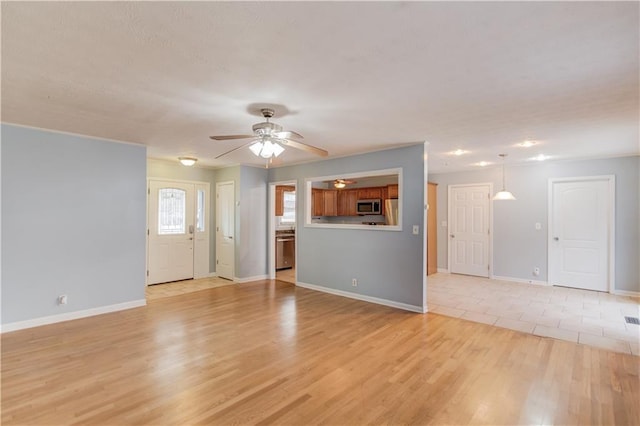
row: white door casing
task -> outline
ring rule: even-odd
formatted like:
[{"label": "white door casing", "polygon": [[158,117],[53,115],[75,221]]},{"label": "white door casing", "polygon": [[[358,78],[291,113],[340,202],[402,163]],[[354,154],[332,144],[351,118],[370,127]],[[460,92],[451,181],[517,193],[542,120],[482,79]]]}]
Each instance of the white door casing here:
[{"label": "white door casing", "polygon": [[193,254],[194,242],[193,238],[194,222],[194,194],[193,185],[178,182],[149,180],[148,257],[148,273],[147,284],[153,284],[194,278],[194,259]]},{"label": "white door casing", "polygon": [[216,272],[218,277],[234,280],[235,246],[235,185],[233,181],[216,183]]},{"label": "white door casing", "polygon": [[450,272],[455,273],[485,277],[489,277],[490,261],[490,204],[491,184],[471,184],[469,185],[449,185],[448,191],[449,204],[448,209],[448,234],[449,248],[448,259]]},{"label": "white door casing", "polygon": [[613,275],[613,245],[615,176],[587,177],[549,179],[549,194],[548,279],[550,284],[605,292],[612,291]]}]

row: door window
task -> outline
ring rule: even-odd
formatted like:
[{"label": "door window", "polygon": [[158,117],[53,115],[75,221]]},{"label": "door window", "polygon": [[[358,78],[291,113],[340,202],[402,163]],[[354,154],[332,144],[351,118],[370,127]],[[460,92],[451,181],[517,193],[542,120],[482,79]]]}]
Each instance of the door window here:
[{"label": "door window", "polygon": [[205,191],[198,188],[197,193],[197,197],[196,220],[196,228],[197,232],[205,232]]},{"label": "door window", "polygon": [[186,191],[174,188],[161,188],[159,191],[158,226],[158,235],[164,235],[186,234]]}]

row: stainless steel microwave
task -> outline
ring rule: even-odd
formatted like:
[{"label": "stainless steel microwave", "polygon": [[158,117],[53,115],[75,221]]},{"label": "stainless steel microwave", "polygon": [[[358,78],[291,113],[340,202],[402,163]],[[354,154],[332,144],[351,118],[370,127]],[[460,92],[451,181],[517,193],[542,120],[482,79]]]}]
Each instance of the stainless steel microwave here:
[{"label": "stainless steel microwave", "polygon": [[357,213],[360,215],[381,215],[381,199],[366,199],[362,200],[357,200]]}]

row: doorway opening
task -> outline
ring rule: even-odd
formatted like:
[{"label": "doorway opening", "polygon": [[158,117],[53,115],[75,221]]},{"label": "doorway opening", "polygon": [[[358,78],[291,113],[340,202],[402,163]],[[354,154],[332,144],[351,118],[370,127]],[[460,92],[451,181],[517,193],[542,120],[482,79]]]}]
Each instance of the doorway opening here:
[{"label": "doorway opening", "polygon": [[270,218],[269,271],[270,278],[295,284],[297,279],[296,268],[296,252],[297,198],[296,181],[270,183]]}]

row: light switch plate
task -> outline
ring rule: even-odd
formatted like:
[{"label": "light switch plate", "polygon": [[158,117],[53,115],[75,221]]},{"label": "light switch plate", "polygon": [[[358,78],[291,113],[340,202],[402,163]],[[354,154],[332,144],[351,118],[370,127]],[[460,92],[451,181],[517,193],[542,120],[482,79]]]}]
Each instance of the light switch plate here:
[{"label": "light switch plate", "polygon": [[418,235],[419,233],[419,225],[413,225],[413,233],[414,235]]},{"label": "light switch plate", "polygon": [[541,223],[535,223],[535,229],[537,230],[541,230]]}]

